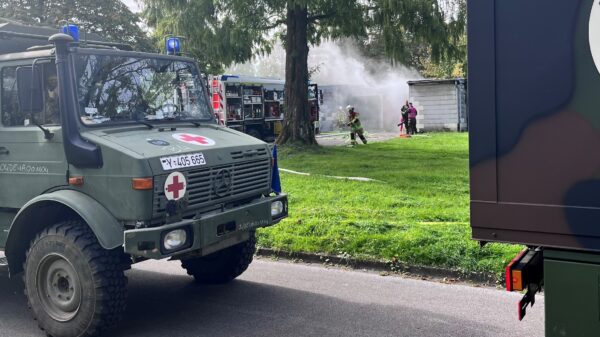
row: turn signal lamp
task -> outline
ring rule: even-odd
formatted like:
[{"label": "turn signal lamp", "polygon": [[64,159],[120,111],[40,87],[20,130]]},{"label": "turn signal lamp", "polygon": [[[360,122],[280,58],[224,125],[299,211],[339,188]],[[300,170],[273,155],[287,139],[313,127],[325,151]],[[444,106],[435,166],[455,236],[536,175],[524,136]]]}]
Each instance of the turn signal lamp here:
[{"label": "turn signal lamp", "polygon": [[173,55],[177,54],[181,52],[181,42],[179,38],[173,37],[171,37],[166,39],[166,50],[168,55]]},{"label": "turn signal lamp", "polygon": [[512,273],[512,277],[511,281],[512,285],[512,290],[515,291],[520,291],[524,290],[523,283],[522,271],[520,270],[513,270]]},{"label": "turn signal lamp", "polygon": [[81,176],[77,176],[75,177],[69,177],[68,180],[69,185],[76,186],[83,186],[84,184],[84,178]]},{"label": "turn signal lamp", "polygon": [[71,24],[67,24],[62,27],[62,33],[70,35],[74,40],[75,41],[79,41],[79,31],[78,26]]},{"label": "turn signal lamp", "polygon": [[153,188],[153,179],[151,178],[136,178],[132,179],[132,188],[135,190],[152,190]]},{"label": "turn signal lamp", "polygon": [[526,248],[511,261],[506,268],[506,287],[508,291],[520,291],[527,290],[523,297],[518,304],[518,312],[519,320],[522,320],[526,314],[526,310],[529,305],[533,306],[535,302],[535,294],[541,290],[543,281],[543,249],[536,249]]}]

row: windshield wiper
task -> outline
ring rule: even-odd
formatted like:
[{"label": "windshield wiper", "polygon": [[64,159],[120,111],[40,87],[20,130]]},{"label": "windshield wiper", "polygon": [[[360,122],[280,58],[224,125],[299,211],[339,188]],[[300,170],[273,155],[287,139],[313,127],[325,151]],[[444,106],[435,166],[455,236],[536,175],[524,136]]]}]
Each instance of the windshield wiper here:
[{"label": "windshield wiper", "polygon": [[180,117],[177,118],[172,120],[174,120],[178,122],[184,122],[192,124],[196,127],[199,127],[203,125],[204,124],[191,120],[187,120]]},{"label": "windshield wiper", "polygon": [[143,121],[137,120],[133,120],[134,122],[144,125],[148,127],[148,129],[153,129],[154,127],[154,125],[150,123]]},{"label": "windshield wiper", "polygon": [[[190,123],[197,127],[213,127],[213,128],[217,126],[217,124],[213,123],[200,122],[196,121],[192,121],[180,120],[182,121]],[[211,121],[209,120],[205,120],[206,122]]]}]

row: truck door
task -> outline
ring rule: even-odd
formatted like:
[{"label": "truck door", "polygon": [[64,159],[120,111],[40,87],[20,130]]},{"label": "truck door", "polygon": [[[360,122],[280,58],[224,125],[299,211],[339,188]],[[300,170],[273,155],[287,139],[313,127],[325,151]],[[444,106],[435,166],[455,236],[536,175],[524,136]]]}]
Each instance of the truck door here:
[{"label": "truck door", "polygon": [[[24,112],[19,101],[19,86],[17,82],[18,69],[24,67],[31,69],[31,60],[26,64],[0,64],[0,114],[1,118],[0,133],[0,208],[6,208],[17,209],[22,207],[26,202],[52,188],[62,185],[66,185],[66,176],[67,166],[63,147],[57,99],[56,67],[52,61],[40,66],[36,81],[41,81],[42,99],[41,110],[33,112]],[[53,136],[47,137],[41,128],[48,130]],[[42,127],[35,126],[36,122]]]}]

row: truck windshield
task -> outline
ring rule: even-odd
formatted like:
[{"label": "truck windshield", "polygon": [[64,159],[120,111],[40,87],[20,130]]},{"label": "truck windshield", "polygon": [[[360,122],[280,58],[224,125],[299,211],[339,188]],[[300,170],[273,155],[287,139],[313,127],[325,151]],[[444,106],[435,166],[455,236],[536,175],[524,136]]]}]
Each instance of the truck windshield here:
[{"label": "truck windshield", "polygon": [[83,123],[87,125],[117,123],[136,121],[190,120],[210,120],[212,117],[197,69],[193,63],[176,60],[94,55],[75,55],[76,81],[80,117]]}]

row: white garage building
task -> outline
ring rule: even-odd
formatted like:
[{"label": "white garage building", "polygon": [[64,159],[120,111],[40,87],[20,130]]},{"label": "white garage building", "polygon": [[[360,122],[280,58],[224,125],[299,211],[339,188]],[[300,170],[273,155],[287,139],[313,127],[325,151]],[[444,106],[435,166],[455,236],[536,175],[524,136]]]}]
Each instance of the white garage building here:
[{"label": "white garage building", "polygon": [[409,89],[409,99],[418,110],[417,123],[417,129],[420,131],[464,131],[468,130],[468,114],[466,101],[467,87],[465,79],[451,79],[449,80],[428,80],[408,81]]}]

